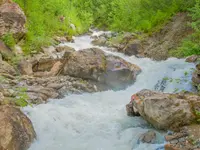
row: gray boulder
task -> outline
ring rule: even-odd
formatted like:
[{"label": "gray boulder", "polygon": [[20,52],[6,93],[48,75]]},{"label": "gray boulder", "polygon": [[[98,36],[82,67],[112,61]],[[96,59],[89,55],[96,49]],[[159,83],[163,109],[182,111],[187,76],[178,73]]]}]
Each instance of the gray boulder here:
[{"label": "gray boulder", "polygon": [[92,49],[87,49],[71,53],[64,67],[63,74],[65,75],[69,75],[75,77],[77,77],[95,82],[107,86],[111,88],[123,88],[132,83],[136,80],[136,76],[141,72],[141,69],[137,66],[133,64],[131,64],[120,58],[115,56],[106,56],[102,50],[95,48],[90,48]]}]

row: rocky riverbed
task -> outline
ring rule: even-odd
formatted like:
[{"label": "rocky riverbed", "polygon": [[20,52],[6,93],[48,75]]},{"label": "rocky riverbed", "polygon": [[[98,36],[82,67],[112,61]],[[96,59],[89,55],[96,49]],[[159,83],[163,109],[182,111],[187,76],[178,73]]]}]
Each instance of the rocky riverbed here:
[{"label": "rocky riverbed", "polygon": [[[199,89],[200,72],[199,56],[192,56],[186,59],[186,63],[184,59],[168,58],[170,49],[177,47],[179,37],[183,37],[188,33],[193,32],[186,25],[188,18],[185,13],[180,13],[175,16],[169,24],[158,33],[153,34],[151,37],[146,37],[143,41],[138,40],[139,33],[135,34],[129,33],[123,33],[122,38],[118,41],[119,33],[101,31],[97,32],[93,30],[89,34],[73,38],[59,37],[54,37],[58,44],[47,47],[42,47],[42,52],[24,57],[19,47],[15,47],[14,51],[9,48],[2,42],[0,42],[0,150],[42,150],[46,149],[53,150],[78,149],[97,150],[120,150],[124,149],[141,150],[196,150],[200,149],[199,130],[200,108],[200,97],[197,92]],[[13,33],[18,40],[22,38],[25,33],[25,26],[26,18],[23,12],[18,5],[10,1],[5,0],[1,2],[0,13],[2,14],[0,18],[0,35],[4,35],[8,31]],[[13,62],[12,57],[18,58],[19,61]],[[166,60],[157,62],[153,60]],[[167,30],[172,27],[174,30]]]}]

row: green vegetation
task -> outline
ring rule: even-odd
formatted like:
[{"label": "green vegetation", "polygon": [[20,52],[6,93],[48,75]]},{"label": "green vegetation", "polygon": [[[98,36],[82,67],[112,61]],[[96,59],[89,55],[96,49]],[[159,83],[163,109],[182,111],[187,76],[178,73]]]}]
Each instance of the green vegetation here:
[{"label": "green vegetation", "polygon": [[13,48],[15,46],[16,42],[12,34],[10,33],[8,33],[1,38],[4,42],[5,44],[11,48]]},{"label": "green vegetation", "polygon": [[173,51],[172,50],[172,55],[175,56],[182,57],[189,56],[193,54],[197,54],[200,55],[200,23],[200,0],[196,0],[196,2],[195,6],[189,9],[190,13],[190,17],[191,15],[193,22],[189,25],[194,29],[194,33],[191,35],[190,35],[185,39],[183,41],[181,45],[177,50]]},{"label": "green vegetation", "polygon": [[[29,0],[15,0],[23,9],[28,19],[27,28],[28,28],[28,32],[25,39],[25,44],[23,48],[24,48],[25,52],[35,51],[36,50],[38,51],[42,45],[48,45],[53,42],[52,41],[52,37],[55,35],[71,35],[84,32],[88,29],[90,25],[90,21],[88,19],[89,16],[87,14],[81,15],[81,20],[77,13],[79,9],[74,7],[72,1],[68,0],[33,0],[35,1]],[[77,28],[76,32],[70,26],[70,24],[74,24]]]},{"label": "green vegetation", "polygon": [[[140,32],[145,32],[150,33],[158,29],[173,15],[178,12],[182,11],[186,11],[190,8],[191,15],[194,21],[192,25],[196,32],[199,32],[199,4],[199,0],[196,0],[196,4],[194,7],[195,0],[124,0],[55,0],[37,0],[33,1],[29,0],[15,0],[24,10],[28,19],[27,26],[28,30],[23,47],[24,51],[29,53],[36,50],[39,51],[42,45],[48,45],[53,43],[52,37],[55,35],[69,36],[86,32],[89,28],[92,25],[96,27],[104,29],[117,31]],[[182,55],[186,56],[194,53],[199,54],[199,43],[196,42],[196,37],[199,37],[199,34],[196,34],[183,41],[182,47],[181,47],[176,51],[176,55]],[[77,28],[73,31],[72,24]]]},{"label": "green vegetation", "polygon": [[31,104],[29,104],[27,100],[29,99],[29,96],[27,94],[27,88],[21,87],[19,87],[15,89],[17,93],[15,94],[17,95],[15,99],[17,99],[15,101],[16,105],[21,107],[25,107],[29,105],[31,106]]},{"label": "green vegetation", "polygon": [[[8,89],[3,89],[4,92],[4,90],[7,91],[8,97],[5,97],[2,102],[6,104],[8,103],[12,103],[16,105],[16,106],[25,107],[28,105],[32,106],[30,105],[32,104],[28,102],[29,98],[29,97],[27,93],[27,88],[25,87],[16,87]],[[0,84],[9,83],[10,79],[1,75],[0,76]]]}]

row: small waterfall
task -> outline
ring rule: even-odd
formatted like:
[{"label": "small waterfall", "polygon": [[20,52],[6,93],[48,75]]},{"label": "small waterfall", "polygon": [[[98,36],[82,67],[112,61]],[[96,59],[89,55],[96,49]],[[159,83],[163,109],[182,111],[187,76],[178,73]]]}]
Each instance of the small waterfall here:
[{"label": "small waterfall", "polygon": [[[137,81],[131,86],[125,90],[119,91],[108,91],[89,94],[88,93],[80,95],[69,95],[62,99],[58,100],[51,100],[46,104],[42,104],[37,106],[24,108],[24,112],[26,112],[32,121],[38,136],[36,141],[31,146],[30,150],[107,150],[154,150],[163,145],[162,133],[157,132],[159,136],[157,144],[138,144],[137,140],[141,134],[145,132],[151,127],[140,117],[135,117],[131,118],[126,115],[125,105],[129,102],[131,95],[143,89],[149,89],[172,93],[177,90],[192,90],[192,87],[190,83],[191,79],[191,69],[195,65],[187,63],[182,59],[171,58],[165,61],[157,62],[151,60],[147,58],[139,58],[126,56],[120,53],[112,52],[107,48],[101,47],[106,53],[118,56],[128,61],[141,67],[142,73],[137,77]],[[65,43],[65,44],[74,48],[77,50],[94,47],[91,43],[91,38],[87,34],[86,36],[75,37],[75,43]],[[173,80],[171,83],[170,79]]]}]

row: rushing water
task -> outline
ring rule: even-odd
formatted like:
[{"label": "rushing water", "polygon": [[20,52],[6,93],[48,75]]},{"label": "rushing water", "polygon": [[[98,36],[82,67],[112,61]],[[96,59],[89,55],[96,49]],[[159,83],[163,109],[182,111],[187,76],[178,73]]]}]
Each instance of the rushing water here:
[{"label": "rushing water", "polygon": [[[108,51],[109,48],[101,47],[106,53],[119,56],[128,61],[141,67],[142,73],[137,77],[137,81],[127,89],[122,91],[108,91],[91,94],[73,95],[69,95],[60,100],[51,100],[46,104],[42,104],[37,106],[24,108],[24,110],[28,115],[32,121],[37,134],[37,139],[31,146],[30,150],[154,150],[163,145],[164,141],[162,137],[162,133],[158,133],[157,144],[139,144],[138,139],[141,134],[147,131],[150,127],[146,122],[139,117],[130,118],[126,114],[125,106],[129,101],[131,95],[143,89],[162,90],[165,92],[173,92],[183,90],[192,90],[191,82],[191,74],[193,65],[185,62],[184,60],[180,59],[171,58],[165,61],[157,62],[144,58],[129,57],[122,54]],[[91,44],[90,36],[82,36],[76,38],[74,43],[66,43],[66,45],[73,47],[77,50],[93,47]]]}]

